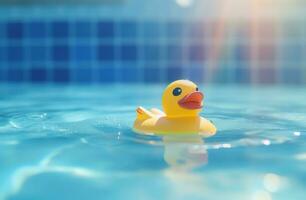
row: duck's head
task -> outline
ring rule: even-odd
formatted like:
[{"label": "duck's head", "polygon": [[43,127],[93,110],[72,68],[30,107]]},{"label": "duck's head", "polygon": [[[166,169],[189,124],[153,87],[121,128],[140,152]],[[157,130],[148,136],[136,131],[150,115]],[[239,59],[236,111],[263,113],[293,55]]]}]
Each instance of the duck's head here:
[{"label": "duck's head", "polygon": [[198,115],[201,110],[203,106],[203,100],[204,96],[200,91],[199,93],[197,85],[192,82],[188,80],[177,80],[168,85],[163,94],[162,99],[162,104],[164,111],[168,117],[187,117],[198,116]]}]

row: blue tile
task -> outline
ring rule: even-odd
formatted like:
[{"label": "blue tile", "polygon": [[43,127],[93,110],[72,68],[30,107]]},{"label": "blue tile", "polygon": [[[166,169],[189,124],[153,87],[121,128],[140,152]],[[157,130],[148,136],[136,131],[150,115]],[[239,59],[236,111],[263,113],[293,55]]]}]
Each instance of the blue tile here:
[{"label": "blue tile", "polygon": [[170,66],[165,70],[167,70],[166,73],[166,78],[168,82],[174,81],[179,79],[183,79],[185,78],[183,74],[183,68],[179,66]]},{"label": "blue tile", "polygon": [[256,71],[257,75],[257,79],[256,81],[261,84],[271,84],[276,83],[277,79],[276,81],[276,69],[272,67],[263,67],[261,68],[257,68]]},{"label": "blue tile", "polygon": [[48,59],[48,48],[45,46],[30,46],[29,49],[29,57],[31,61],[44,61]]},{"label": "blue tile", "polygon": [[120,47],[120,59],[126,61],[133,61],[137,60],[138,56],[138,49],[136,45],[123,45],[121,46]]},{"label": "blue tile", "polygon": [[235,55],[233,55],[235,60],[240,61],[247,61],[251,58],[250,57],[249,49],[252,48],[247,45],[240,44],[236,46],[233,53]]},{"label": "blue tile", "polygon": [[246,60],[247,61],[239,60],[234,60],[235,62],[236,63],[232,65],[235,65],[233,66],[233,70],[234,72],[234,68],[250,68],[252,63]]},{"label": "blue tile", "polygon": [[55,61],[61,61],[65,62],[69,61],[70,56],[69,54],[70,50],[69,52],[69,47],[66,45],[54,45],[52,48],[52,59]]},{"label": "blue tile", "polygon": [[232,81],[230,78],[230,74],[232,69],[231,69],[224,67],[221,67],[217,68],[215,72],[212,76],[210,81],[214,82],[215,83],[228,83]]},{"label": "blue tile", "polygon": [[246,43],[250,42],[250,34],[249,30],[250,32],[248,25],[244,24],[246,25],[239,26],[241,27],[236,27],[235,30],[236,34],[235,32],[235,35],[233,35],[236,39],[240,39],[238,40],[243,42],[240,43],[244,44],[242,43]]},{"label": "blue tile", "polygon": [[6,70],[2,69],[1,68],[1,63],[0,65],[0,82],[5,82],[6,80],[5,81],[6,75]]},{"label": "blue tile", "polygon": [[67,82],[66,83],[70,81],[70,70],[69,68],[59,67],[55,67],[52,72],[52,80],[55,82],[63,83]]},{"label": "blue tile", "polygon": [[144,59],[147,60],[160,60],[161,58],[161,47],[156,45],[147,45],[143,47],[144,49],[143,48]]},{"label": "blue tile", "polygon": [[54,38],[59,39],[67,38],[69,35],[69,23],[65,21],[56,21],[51,23],[51,34]]},{"label": "blue tile", "polygon": [[7,24],[7,28],[6,33],[8,38],[11,39],[22,39],[24,35],[24,27],[22,22],[8,22]]},{"label": "blue tile", "polygon": [[6,59],[6,52],[4,47],[2,46],[0,46],[0,63],[3,63]]},{"label": "blue tile", "polygon": [[265,65],[264,62],[272,61],[276,59],[276,51],[277,53],[276,45],[272,44],[262,43],[257,47],[258,49],[256,51],[257,55],[256,59],[260,60],[259,61],[259,64],[264,65]]},{"label": "blue tile", "polygon": [[91,23],[88,21],[79,21],[74,24],[75,28],[74,31],[75,29],[75,37],[80,38],[86,38],[90,39],[93,36],[92,23]]},{"label": "blue tile", "polygon": [[288,62],[288,61],[292,63],[299,62],[303,59],[304,55],[303,48],[304,43],[303,45],[302,43],[298,44],[291,43],[291,44],[284,45],[282,48],[283,51],[281,57],[282,55],[282,59],[283,59]]},{"label": "blue tile", "polygon": [[98,37],[103,38],[110,38],[114,37],[115,31],[114,27],[114,23],[109,21],[101,21],[97,23],[97,31]]},{"label": "blue tile", "polygon": [[99,45],[97,50],[97,54],[98,60],[103,61],[113,61],[115,58],[115,49],[113,45]]},{"label": "blue tile", "polygon": [[160,72],[161,72],[160,68],[154,67],[145,67],[144,70],[144,80],[145,82],[154,83],[152,82],[156,83],[161,81]]},{"label": "blue tile", "polygon": [[189,79],[195,82],[203,82],[205,79],[205,69],[203,65],[192,65],[187,68],[188,79]]},{"label": "blue tile", "polygon": [[294,67],[290,67],[292,68],[285,68],[281,69],[281,82],[287,84],[301,84],[303,81],[303,72],[302,67],[300,68]]},{"label": "blue tile", "polygon": [[22,62],[24,59],[24,48],[21,46],[8,46],[7,49],[7,58],[9,62]]},{"label": "blue tile", "polygon": [[166,27],[166,33],[167,37],[171,39],[174,38],[182,38],[184,34],[184,30],[185,28],[183,23],[179,22],[169,22],[168,24],[167,22],[165,29]]},{"label": "blue tile", "polygon": [[204,46],[200,45],[191,45],[189,48],[188,56],[189,60],[194,61],[203,61],[205,58],[205,53]]},{"label": "blue tile", "polygon": [[119,24],[119,37],[133,39],[131,38],[135,38],[136,39],[138,35],[138,29],[137,29],[138,27],[136,23],[134,22],[122,22],[120,23]]},{"label": "blue tile", "polygon": [[7,80],[10,82],[20,82],[24,81],[24,76],[25,74],[24,69],[12,67],[9,67],[7,73]]},{"label": "blue tile", "polygon": [[200,22],[193,22],[195,23],[188,24],[188,37],[191,39],[203,39],[205,38],[205,34],[207,33],[205,33],[206,27],[205,29],[205,24]]},{"label": "blue tile", "polygon": [[123,68],[120,71],[120,80],[121,82],[125,82],[132,83],[139,82],[141,77],[140,70],[140,68],[132,66],[127,66]]},{"label": "blue tile", "polygon": [[108,67],[103,67],[95,69],[94,73],[97,74],[98,74],[98,81],[101,82],[113,82],[115,81],[116,73],[116,69],[114,67],[110,66]]},{"label": "blue tile", "polygon": [[47,72],[46,68],[38,67],[34,67],[30,69],[30,80],[33,82],[46,82],[47,80]]},{"label": "blue tile", "polygon": [[93,72],[92,68],[91,68],[77,67],[79,68],[74,68],[75,76],[74,82],[75,81],[79,83],[88,83],[93,82]]},{"label": "blue tile", "polygon": [[94,59],[94,55],[93,54],[94,48],[93,46],[85,45],[78,45],[74,47],[73,48],[73,59],[76,61],[89,61]]},{"label": "blue tile", "polygon": [[168,45],[166,51],[166,55],[168,60],[176,60],[181,61],[183,58],[183,47],[179,45]]},{"label": "blue tile", "polygon": [[0,22],[0,41],[5,39],[6,33],[5,35],[6,32],[6,30],[5,32],[6,28],[3,22]]},{"label": "blue tile", "polygon": [[249,83],[251,82],[251,78],[250,69],[247,67],[236,67],[234,68],[235,76],[235,80],[234,78],[235,83]]},{"label": "blue tile", "polygon": [[39,39],[46,38],[47,34],[47,24],[43,22],[31,22],[27,23],[27,37],[31,38],[32,39]]},{"label": "blue tile", "polygon": [[160,38],[162,34],[161,31],[162,25],[158,23],[152,22],[148,22],[143,24],[142,25],[143,33],[143,37],[146,38],[152,39],[156,39]]}]

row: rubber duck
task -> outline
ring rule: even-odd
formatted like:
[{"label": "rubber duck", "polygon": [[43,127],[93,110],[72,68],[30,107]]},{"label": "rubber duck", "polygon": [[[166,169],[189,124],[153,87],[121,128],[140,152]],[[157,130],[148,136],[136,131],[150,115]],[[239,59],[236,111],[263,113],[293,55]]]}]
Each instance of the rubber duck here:
[{"label": "rubber duck", "polygon": [[214,135],[216,132],[216,128],[212,122],[200,116],[199,115],[203,107],[203,103],[204,95],[199,90],[196,84],[188,80],[178,80],[169,84],[164,91],[162,97],[162,103],[163,111],[155,108],[148,110],[142,107],[138,107],[136,110],[136,118],[133,129],[136,133],[151,135],[183,135],[188,134],[199,135],[203,137],[208,137]]}]

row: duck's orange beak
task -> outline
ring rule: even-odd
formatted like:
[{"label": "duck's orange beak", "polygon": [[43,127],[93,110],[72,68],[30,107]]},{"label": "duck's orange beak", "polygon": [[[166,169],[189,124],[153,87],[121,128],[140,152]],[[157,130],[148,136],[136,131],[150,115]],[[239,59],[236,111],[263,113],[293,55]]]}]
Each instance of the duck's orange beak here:
[{"label": "duck's orange beak", "polygon": [[188,109],[198,109],[202,108],[202,101],[204,96],[201,92],[195,91],[197,92],[193,92],[189,94],[188,94],[180,100],[179,100],[178,104],[182,107]]}]

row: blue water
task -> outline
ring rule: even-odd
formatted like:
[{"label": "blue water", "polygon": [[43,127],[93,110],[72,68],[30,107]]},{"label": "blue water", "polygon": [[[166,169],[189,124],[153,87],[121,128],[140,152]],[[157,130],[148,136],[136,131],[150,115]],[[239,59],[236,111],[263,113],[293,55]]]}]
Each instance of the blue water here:
[{"label": "blue water", "polygon": [[164,86],[137,86],[117,85],[100,87],[64,86],[4,86],[0,86],[0,199],[75,199],[236,199],[254,199],[259,200],[285,199],[303,199],[306,194],[306,101],[305,88],[281,87],[205,86],[199,87],[206,95],[205,108],[201,115],[214,121],[219,130],[216,136],[206,139],[204,143],[177,141],[168,143],[155,136],[137,136],[131,129],[135,114],[134,110],[139,105],[146,107],[160,107],[160,97]]}]

